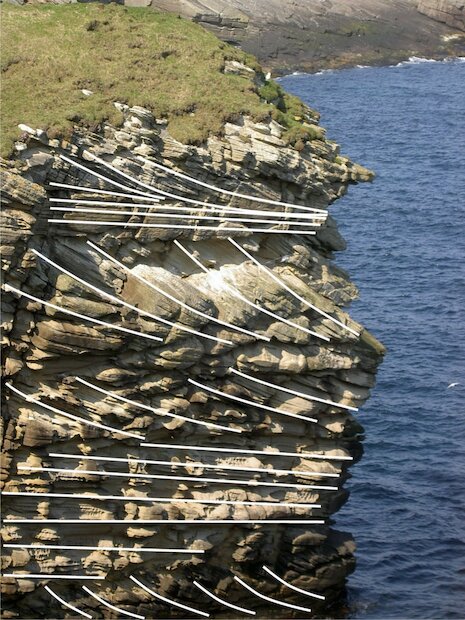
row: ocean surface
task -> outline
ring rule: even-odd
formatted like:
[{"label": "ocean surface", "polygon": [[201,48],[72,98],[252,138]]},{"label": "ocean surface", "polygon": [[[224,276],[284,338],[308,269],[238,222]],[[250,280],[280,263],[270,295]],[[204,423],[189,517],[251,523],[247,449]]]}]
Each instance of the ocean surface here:
[{"label": "ocean surface", "polygon": [[394,618],[398,619],[465,618],[465,158],[465,62],[428,62],[415,59],[394,67],[352,69],[283,77],[281,84],[320,112],[328,137],[342,145],[342,153],[376,171],[376,182],[351,187],[348,194],[330,209],[348,243],[348,250],[337,255],[337,263],[346,268],[360,289],[361,299],[353,304],[350,312],[389,348],[371,398],[358,414],[366,432],[364,459],[352,469],[351,498],[336,516],[336,528],[352,532],[357,542],[357,570],[349,579],[350,618]]}]

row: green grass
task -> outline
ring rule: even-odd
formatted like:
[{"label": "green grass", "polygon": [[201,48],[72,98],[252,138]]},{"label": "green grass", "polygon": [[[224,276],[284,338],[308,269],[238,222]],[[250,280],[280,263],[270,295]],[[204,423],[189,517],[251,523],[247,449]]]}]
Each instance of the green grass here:
[{"label": "green grass", "polygon": [[[167,119],[170,133],[181,142],[200,144],[211,134],[220,134],[225,122],[246,113],[258,121],[273,117],[289,129],[289,142],[294,143],[292,136],[299,127],[298,140],[315,138],[314,130],[304,123],[315,115],[296,98],[284,93],[278,84],[269,81],[259,90],[251,78],[223,73],[226,60],[238,60],[261,74],[261,69],[253,57],[220,41],[198,25],[171,14],[110,4],[35,5],[15,6],[4,4],[2,8],[2,115],[1,156],[11,156],[14,141],[19,137],[18,123],[46,130],[50,137],[67,137],[77,124],[97,131],[105,121],[118,125],[123,118],[113,105],[114,101],[146,107],[158,117]],[[89,89],[95,94],[87,97],[81,93],[81,89]]]}]

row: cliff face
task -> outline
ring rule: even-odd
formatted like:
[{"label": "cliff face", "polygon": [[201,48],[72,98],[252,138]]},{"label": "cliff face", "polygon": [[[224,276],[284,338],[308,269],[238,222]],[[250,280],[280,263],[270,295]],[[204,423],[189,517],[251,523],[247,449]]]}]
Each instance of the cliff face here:
[{"label": "cliff face", "polygon": [[418,10],[422,13],[440,22],[443,22],[456,29],[465,31],[465,3],[461,0],[419,0],[418,5]]},{"label": "cliff face", "polygon": [[[355,568],[351,535],[333,530],[330,517],[348,498],[344,485],[352,459],[361,456],[361,428],[353,411],[367,399],[384,348],[341,309],[356,297],[356,288],[332,260],[332,253],[345,247],[331,217],[314,229],[312,215],[325,216],[328,205],[345,192],[347,184],[370,179],[370,172],[339,156],[337,146],[320,136],[298,151],[285,145],[277,122],[255,123],[243,117],[225,127],[224,137],[212,137],[202,148],[177,143],[147,110],[119,105],[125,119],[123,128],[106,127],[99,134],[76,130],[71,141],[49,140],[44,132],[26,137],[16,145],[20,162],[4,166],[3,256],[4,388],[3,464],[4,618],[76,617],[56,597],[86,613],[110,616],[104,601],[141,617],[187,617],[175,603],[220,617],[246,617],[252,609],[262,618],[305,616],[326,610],[341,600],[346,576]],[[171,173],[172,169],[232,193],[224,194]],[[239,580],[289,607],[267,602],[249,591]],[[202,204],[169,197],[154,203],[158,189]],[[201,587],[245,611],[215,602]],[[269,227],[278,210],[284,224]],[[264,203],[237,194],[260,196]],[[309,598],[294,587],[317,594]],[[209,204],[220,204],[212,217]],[[227,216],[252,220],[230,222]],[[299,205],[322,210],[305,212]]]},{"label": "cliff face", "polygon": [[[183,15],[200,23],[224,40],[238,45],[257,56],[262,63],[280,73],[296,70],[316,71],[321,69],[362,64],[391,64],[412,56],[442,56],[463,54],[463,40],[450,38],[451,30],[463,29],[463,2],[421,0],[417,9],[417,0],[369,0],[303,1],[257,0],[252,2],[238,0],[152,0],[151,6]],[[448,25],[431,22],[429,16]],[[124,0],[131,4],[139,0]],[[151,2],[143,0],[145,7]]]}]

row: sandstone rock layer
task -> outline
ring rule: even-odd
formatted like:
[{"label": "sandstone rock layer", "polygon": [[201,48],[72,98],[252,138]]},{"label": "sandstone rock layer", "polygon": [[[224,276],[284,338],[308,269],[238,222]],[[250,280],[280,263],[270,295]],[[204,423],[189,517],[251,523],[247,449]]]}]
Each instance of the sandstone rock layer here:
[{"label": "sandstone rock layer", "polygon": [[[70,142],[47,139],[43,132],[17,144],[20,163],[4,165],[3,257],[4,409],[2,480],[4,546],[2,561],[5,618],[82,617],[52,596],[49,590],[91,617],[118,617],[102,601],[142,617],[199,617],[195,613],[157,598],[139,584],[168,599],[218,618],[249,616],[211,599],[195,582],[229,603],[255,611],[260,618],[311,617],[341,601],[346,577],[354,568],[354,543],[350,535],[333,529],[331,517],[349,497],[344,487],[352,460],[360,458],[362,429],[355,411],[368,397],[384,348],[342,309],[358,294],[347,274],[333,263],[333,253],[345,247],[331,216],[310,236],[287,215],[313,212],[236,196],[243,194],[324,211],[352,183],[372,178],[370,172],[340,156],[336,145],[320,137],[297,151],[282,141],[283,128],[274,122],[256,124],[245,118],[226,126],[223,137],[213,137],[202,147],[180,145],[145,109],[119,106],[126,118],[123,128],[106,127],[100,135],[76,131]],[[236,577],[266,596],[313,611],[306,612],[264,601],[247,590]],[[217,192],[154,166],[153,161],[233,194]],[[156,189],[203,203],[187,203],[170,196],[154,204]],[[310,598],[274,578],[264,566],[293,586],[319,595]],[[279,211],[283,213],[279,227],[262,223]],[[42,575],[41,579],[10,577],[18,573]],[[217,220],[208,220],[215,203]],[[234,216],[253,221],[227,221]]]}]

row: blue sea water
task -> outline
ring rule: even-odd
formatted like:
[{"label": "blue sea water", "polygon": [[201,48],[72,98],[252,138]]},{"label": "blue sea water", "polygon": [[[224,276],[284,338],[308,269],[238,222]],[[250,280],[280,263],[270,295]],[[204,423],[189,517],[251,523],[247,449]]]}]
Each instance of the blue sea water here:
[{"label": "blue sea water", "polygon": [[350,618],[395,618],[400,619],[465,618],[465,272],[465,62],[412,62],[395,67],[363,68],[284,77],[280,84],[320,111],[329,137],[343,145],[342,152],[377,172],[375,183],[356,186],[330,209],[348,243],[348,250],[337,256],[337,263],[346,268],[361,290],[361,300],[354,303],[350,312],[386,345],[389,351],[379,372],[377,385],[358,417],[366,429],[365,456],[353,469],[350,500],[336,516],[336,528],[352,532],[357,542],[357,570],[349,579]]}]

